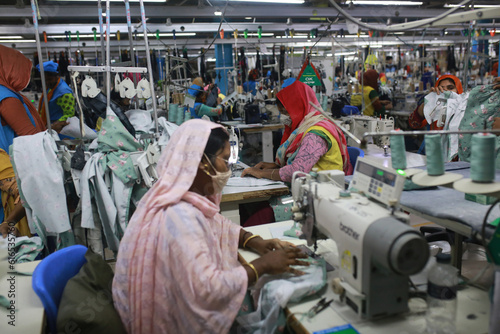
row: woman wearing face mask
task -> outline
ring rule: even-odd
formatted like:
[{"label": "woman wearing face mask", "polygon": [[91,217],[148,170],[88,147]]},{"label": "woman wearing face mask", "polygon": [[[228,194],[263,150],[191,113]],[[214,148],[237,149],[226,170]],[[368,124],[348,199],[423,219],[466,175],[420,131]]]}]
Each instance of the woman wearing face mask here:
[{"label": "woman wearing face mask", "polygon": [[[202,120],[191,120],[182,124],[173,135],[163,153],[157,167],[160,178],[142,199],[129,224],[120,245],[113,284],[113,295],[114,303],[128,333],[227,333],[236,317],[248,287],[264,274],[276,274],[286,272],[301,274],[289,265],[305,264],[299,258],[306,257],[297,248],[276,239],[265,240],[244,230],[219,214],[220,208],[221,191],[231,173],[227,161],[230,155],[229,135],[220,125]],[[263,256],[247,264],[239,263],[238,254],[239,246],[251,249]]]},{"label": "woman wearing face mask", "polygon": [[310,100],[315,105],[319,106],[315,93],[310,87],[299,81],[295,82],[281,90],[277,95],[277,104],[281,114],[280,121],[285,125],[285,129],[280,146],[277,151],[275,163],[260,162],[255,167],[247,168],[242,172],[242,176],[249,175],[259,178],[265,178],[290,182],[294,172],[300,171],[307,173],[315,166],[319,170],[343,170],[347,176],[352,174],[352,165],[350,164],[345,137],[337,126],[323,116],[309,104]]},{"label": "woman wearing face mask", "polygon": [[0,45],[0,117],[1,121],[0,132],[0,148],[7,152],[15,137],[23,135],[31,135],[45,130],[45,126],[35,108],[27,98],[20,93],[28,84],[30,80],[32,65],[31,61],[18,51],[4,46]]}]

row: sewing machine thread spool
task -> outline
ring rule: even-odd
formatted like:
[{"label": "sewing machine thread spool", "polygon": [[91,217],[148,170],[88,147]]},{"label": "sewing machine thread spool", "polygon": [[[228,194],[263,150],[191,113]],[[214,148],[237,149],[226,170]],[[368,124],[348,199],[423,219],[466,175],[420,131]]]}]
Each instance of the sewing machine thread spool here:
[{"label": "sewing machine thread spool", "polygon": [[482,133],[472,135],[471,148],[471,169],[470,173],[472,181],[483,183],[489,183],[494,181],[495,177],[495,154],[496,136],[492,134]]},{"label": "sewing machine thread spool", "polygon": [[397,169],[406,169],[407,165],[406,156],[404,136],[400,136],[392,135],[390,138],[391,156],[392,168]]},{"label": "sewing machine thread spool", "polygon": [[324,111],[327,111],[328,103],[328,97],[325,95],[322,96],[323,100],[321,102],[321,106]]},{"label": "sewing machine thread spool", "polygon": [[168,121],[174,123],[176,122],[177,118],[178,108],[178,104],[170,104],[169,106]]},{"label": "sewing machine thread spool", "polygon": [[176,116],[176,123],[177,125],[181,125],[183,123],[185,115],[184,114],[184,106],[182,106],[178,105],[178,108]]},{"label": "sewing machine thread spool", "polygon": [[441,135],[425,135],[425,143],[427,162],[427,171],[428,175],[433,176],[439,176],[444,174],[444,162],[441,143]]},{"label": "sewing machine thread spool", "polygon": [[185,112],[184,113],[184,122],[190,120],[191,118],[191,113],[189,109],[190,108],[186,108]]}]

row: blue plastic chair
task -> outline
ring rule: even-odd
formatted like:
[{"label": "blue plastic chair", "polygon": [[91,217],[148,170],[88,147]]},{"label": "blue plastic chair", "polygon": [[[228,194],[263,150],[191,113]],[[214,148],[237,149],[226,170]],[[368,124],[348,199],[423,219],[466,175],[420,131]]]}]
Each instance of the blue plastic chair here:
[{"label": "blue plastic chair", "polygon": [[80,245],[74,245],[55,252],[51,254],[40,262],[33,273],[32,282],[33,289],[42,301],[47,317],[50,332],[54,334],[58,332],[56,324],[59,304],[65,287],[69,279],[76,275],[80,270],[82,266],[86,263],[85,254],[87,251],[87,247]]},{"label": "blue plastic chair", "polygon": [[364,157],[364,151],[361,149],[357,147],[347,147],[351,164],[352,164],[353,168],[356,166],[356,162],[358,157]]}]

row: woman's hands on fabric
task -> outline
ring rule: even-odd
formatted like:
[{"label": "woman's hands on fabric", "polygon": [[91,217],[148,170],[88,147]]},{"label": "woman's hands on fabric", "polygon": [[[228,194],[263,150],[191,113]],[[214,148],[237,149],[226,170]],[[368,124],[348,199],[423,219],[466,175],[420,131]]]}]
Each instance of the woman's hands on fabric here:
[{"label": "woman's hands on fabric", "polygon": [[264,274],[264,273],[271,274],[279,274],[287,272],[297,275],[301,275],[305,274],[304,272],[293,268],[290,266],[309,266],[309,262],[299,260],[309,257],[300,248],[294,247],[286,247],[265,254],[258,259],[252,262],[257,268],[260,268],[259,273]]},{"label": "woman's hands on fabric", "polygon": [[8,222],[2,222],[4,223],[0,224],[0,231],[2,235],[3,238],[7,238],[8,234],[13,232],[14,235],[14,236],[19,237],[20,235],[20,234],[19,230],[15,227],[13,227],[14,229],[14,231],[12,231],[12,228],[10,227]]},{"label": "woman's hands on fabric", "polygon": [[432,93],[433,92],[437,94],[437,95],[441,95],[440,94],[445,92],[446,91],[443,87],[439,86],[437,87],[431,87],[430,92],[428,93]]},{"label": "woman's hands on fabric", "polygon": [[493,89],[500,89],[500,77],[499,77],[495,78],[495,79],[493,83],[494,86]]},{"label": "woman's hands on fabric", "polygon": [[60,133],[62,129],[63,128],[70,123],[66,121],[56,121],[51,124],[51,128],[58,133]]},{"label": "woman's hands on fabric", "polygon": [[272,169],[279,168],[279,166],[274,163],[264,162],[260,162],[253,167],[253,168],[260,169]]},{"label": "woman's hands on fabric", "polygon": [[[494,120],[494,122],[492,126],[492,129],[496,130],[500,129],[500,117],[495,117]],[[497,136],[500,134],[496,133]]]},{"label": "woman's hands on fabric", "polygon": [[253,176],[257,178],[261,178],[263,177],[262,173],[263,171],[262,169],[258,169],[255,167],[251,167],[243,170],[241,174],[241,177],[243,177],[247,175]]},{"label": "woman's hands on fabric", "polygon": [[263,255],[269,252],[277,250],[284,249],[290,247],[295,247],[295,245],[289,242],[278,239],[270,239],[254,238],[247,243],[247,248],[251,248],[256,251],[259,255]]}]

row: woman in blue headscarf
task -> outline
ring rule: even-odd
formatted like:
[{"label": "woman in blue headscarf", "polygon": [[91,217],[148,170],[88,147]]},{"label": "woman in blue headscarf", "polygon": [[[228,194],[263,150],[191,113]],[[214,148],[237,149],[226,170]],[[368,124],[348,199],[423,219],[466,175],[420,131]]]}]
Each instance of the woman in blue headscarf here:
[{"label": "woman in blue headscarf", "polygon": [[205,104],[208,94],[208,92],[203,89],[203,80],[199,77],[194,79],[192,84],[188,90],[189,94],[195,97],[195,102],[194,107],[190,108],[192,118],[201,118],[206,115],[212,119],[212,117],[218,117],[222,113],[223,109],[221,105],[220,106],[221,101],[219,97],[217,100],[218,107],[210,107]]}]

